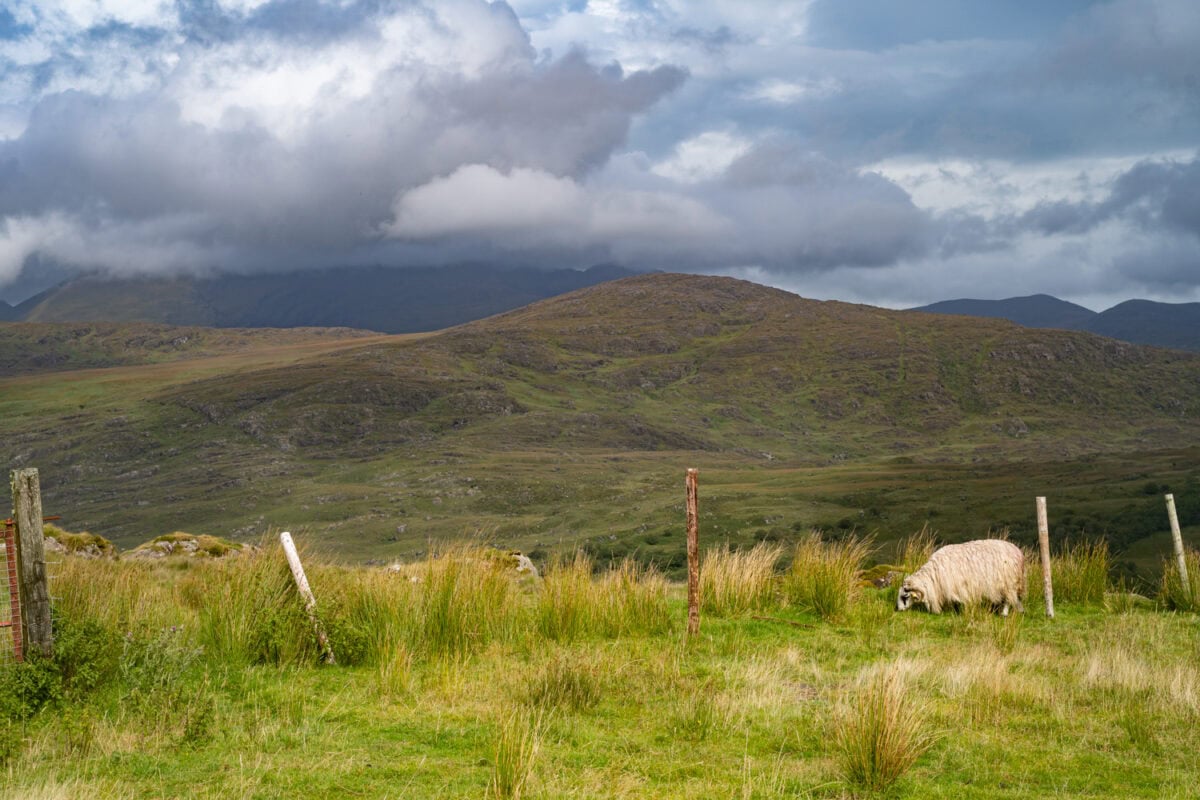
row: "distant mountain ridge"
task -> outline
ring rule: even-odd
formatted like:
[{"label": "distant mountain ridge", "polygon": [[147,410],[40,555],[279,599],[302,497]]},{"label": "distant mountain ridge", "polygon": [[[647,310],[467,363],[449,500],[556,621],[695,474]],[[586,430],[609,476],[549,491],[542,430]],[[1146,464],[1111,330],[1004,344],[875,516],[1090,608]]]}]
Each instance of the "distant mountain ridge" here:
[{"label": "distant mountain ridge", "polygon": [[1005,319],[1027,327],[1085,331],[1134,343],[1179,349],[1200,350],[1200,303],[1171,304],[1139,299],[1126,301],[1102,312],[1098,312],[1043,294],[999,300],[962,299],[943,301],[909,310],[921,312]]},{"label": "distant mountain ridge", "polygon": [[500,269],[476,264],[431,268],[345,268],[256,275],[224,275],[207,278],[78,278],[46,291],[15,306],[0,307],[0,319],[31,322],[136,322],[229,328],[346,327],[390,333],[403,333],[438,330],[517,308],[549,297],[636,273],[610,264],[583,270]]}]

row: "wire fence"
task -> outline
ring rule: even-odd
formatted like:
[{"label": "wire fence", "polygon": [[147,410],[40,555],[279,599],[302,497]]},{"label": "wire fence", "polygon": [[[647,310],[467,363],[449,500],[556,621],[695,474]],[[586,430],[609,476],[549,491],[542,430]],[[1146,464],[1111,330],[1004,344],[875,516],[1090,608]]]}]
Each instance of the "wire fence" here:
[{"label": "wire fence", "polygon": [[0,573],[3,583],[0,587],[0,665],[20,661],[22,657],[21,617],[19,603],[17,568],[15,553],[15,528],[9,524],[1,523],[3,533],[0,539]]}]

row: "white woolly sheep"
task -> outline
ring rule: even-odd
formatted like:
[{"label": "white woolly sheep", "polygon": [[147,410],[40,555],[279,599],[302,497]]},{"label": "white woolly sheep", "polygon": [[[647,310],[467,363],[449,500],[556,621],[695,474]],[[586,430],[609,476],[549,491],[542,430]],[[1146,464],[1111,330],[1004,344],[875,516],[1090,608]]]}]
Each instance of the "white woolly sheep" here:
[{"label": "white woolly sheep", "polygon": [[1022,612],[1026,589],[1024,553],[1015,544],[1001,540],[989,539],[944,546],[933,553],[927,563],[903,581],[897,599],[897,611],[906,611],[914,605],[923,605],[930,613],[940,613],[942,609],[953,605],[964,606],[986,601],[994,607],[999,607],[1001,615],[1006,617],[1011,607]]}]

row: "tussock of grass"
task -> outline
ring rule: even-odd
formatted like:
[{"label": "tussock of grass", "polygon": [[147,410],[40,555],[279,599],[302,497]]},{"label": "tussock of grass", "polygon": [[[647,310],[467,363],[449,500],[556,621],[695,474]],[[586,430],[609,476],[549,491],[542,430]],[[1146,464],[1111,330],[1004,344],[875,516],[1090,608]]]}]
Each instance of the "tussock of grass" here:
[{"label": "tussock of grass", "polygon": [[774,604],[776,588],[775,567],[783,553],[783,546],[761,542],[749,550],[713,549],[706,552],[700,568],[700,592],[703,612],[720,616],[738,616],[761,610]]},{"label": "tussock of grass", "polygon": [[578,551],[570,560],[560,559],[549,566],[545,573],[535,610],[538,631],[546,638],[557,641],[568,641],[587,636],[613,636],[661,632],[670,626],[670,617],[666,600],[666,581],[657,571],[628,559],[593,580],[591,558]]},{"label": "tussock of grass", "polygon": [[871,552],[870,541],[852,535],[840,541],[823,541],[819,532],[814,531],[797,544],[791,568],[784,581],[784,590],[789,602],[801,608],[813,611],[826,619],[843,619],[859,591],[858,576],[864,562]]},{"label": "tussock of grass", "polygon": [[898,547],[898,564],[906,575],[916,571],[927,562],[937,547],[936,532],[926,522],[919,531],[904,539]]},{"label": "tussock of grass", "polygon": [[892,665],[875,673],[840,713],[834,727],[834,748],[839,769],[844,780],[853,787],[874,792],[881,792],[890,789],[939,738],[930,730],[927,709],[914,704],[910,698],[904,670],[901,666]]},{"label": "tussock of grass", "polygon": [[601,671],[599,665],[589,660],[573,656],[567,652],[558,652],[535,673],[528,684],[527,697],[529,704],[544,711],[560,711],[580,712],[589,710],[599,704],[602,694]]},{"label": "tussock of grass", "polygon": [[1164,559],[1159,596],[1164,605],[1169,609],[1192,612],[1200,611],[1200,551],[1187,547],[1184,554],[1188,577],[1187,585],[1182,581],[1176,558]]},{"label": "tussock of grass", "polygon": [[524,709],[518,709],[502,721],[494,741],[493,750],[492,776],[486,796],[491,800],[519,800],[526,795],[526,791],[541,744],[543,723],[541,715]]}]

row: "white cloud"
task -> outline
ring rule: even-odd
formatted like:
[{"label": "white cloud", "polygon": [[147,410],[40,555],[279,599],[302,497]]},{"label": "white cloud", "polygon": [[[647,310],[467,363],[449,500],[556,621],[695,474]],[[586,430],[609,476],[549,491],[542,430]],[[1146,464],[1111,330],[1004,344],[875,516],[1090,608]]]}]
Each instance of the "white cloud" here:
[{"label": "white cloud", "polygon": [[679,143],[670,158],[655,165],[653,171],[657,174],[684,183],[691,183],[718,178],[738,158],[745,154],[752,147],[749,140],[724,131],[709,131]]}]

